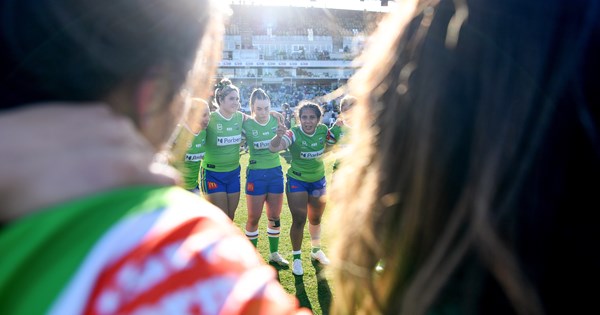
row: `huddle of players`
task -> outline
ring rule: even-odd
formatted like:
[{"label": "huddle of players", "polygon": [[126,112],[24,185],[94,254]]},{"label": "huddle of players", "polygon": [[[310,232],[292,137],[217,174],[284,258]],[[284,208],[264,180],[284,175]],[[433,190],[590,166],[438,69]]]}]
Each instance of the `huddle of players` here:
[{"label": "huddle of players", "polygon": [[[285,185],[285,189],[292,217],[290,232],[293,254],[292,272],[296,275],[303,275],[301,260],[301,248],[305,224],[308,217],[312,248],[310,257],[324,265],[329,264],[329,260],[321,249],[321,220],[325,207],[326,183],[324,165],[322,158],[327,144],[337,144],[349,131],[348,120],[340,119],[330,130],[321,122],[321,108],[312,102],[301,102],[298,107],[298,125],[287,129],[280,114],[272,111],[269,97],[263,89],[255,89],[250,96],[251,117],[239,111],[239,89],[226,78],[217,85],[214,96],[219,108],[210,114],[207,102],[192,98],[188,117],[182,124],[174,148],[184,148],[185,152],[173,156],[181,156],[171,163],[181,172],[183,188],[197,193],[201,190],[206,199],[220,208],[233,220],[240,196],[240,145],[245,138],[250,154],[247,170],[245,191],[247,198],[248,217],[245,228],[246,237],[256,246],[259,234],[258,224],[265,204],[268,221],[267,231],[270,251],[269,261],[286,267],[290,264],[278,251],[280,228],[280,217],[283,201],[284,184],[282,168],[278,152],[289,148],[292,158]],[[342,114],[354,103],[354,97],[348,96],[341,101]]]}]

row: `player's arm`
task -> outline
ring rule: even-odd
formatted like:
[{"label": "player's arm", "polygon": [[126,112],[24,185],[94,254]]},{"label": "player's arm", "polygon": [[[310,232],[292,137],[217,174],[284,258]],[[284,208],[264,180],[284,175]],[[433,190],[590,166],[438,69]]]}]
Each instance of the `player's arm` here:
[{"label": "player's arm", "polygon": [[276,135],[271,141],[268,149],[272,152],[278,152],[287,149],[292,143],[294,138],[292,130],[287,130],[282,122],[279,122],[277,128]]},{"label": "player's arm", "polygon": [[341,132],[341,124],[336,123],[335,125],[328,129],[326,139],[327,144],[331,145],[337,143],[339,139],[339,136]]},{"label": "player's arm", "polygon": [[240,146],[243,147],[246,145],[247,145],[247,140],[246,131],[243,127],[242,129],[241,134],[241,141]]},{"label": "player's arm", "polygon": [[241,111],[237,111],[242,114],[242,122],[244,122],[252,118],[253,117],[249,115],[240,110]]},{"label": "player's arm", "polygon": [[283,124],[285,127],[285,120],[284,116],[280,113],[276,111],[270,111],[270,115],[275,118],[277,119],[279,124]]}]

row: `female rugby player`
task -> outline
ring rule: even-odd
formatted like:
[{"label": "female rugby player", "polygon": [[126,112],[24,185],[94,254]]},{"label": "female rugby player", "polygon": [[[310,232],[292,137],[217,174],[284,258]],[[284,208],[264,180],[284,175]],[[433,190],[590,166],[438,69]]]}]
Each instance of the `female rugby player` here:
[{"label": "female rugby player", "polygon": [[199,98],[191,98],[189,101],[190,108],[185,118],[178,127],[179,131],[173,143],[171,158],[171,164],[180,172],[182,180],[180,185],[185,189],[195,193],[199,193],[199,176],[200,164],[206,150],[206,129],[209,122],[210,112],[208,103],[204,100]]},{"label": "female rugby player", "polygon": [[263,89],[254,89],[250,97],[250,107],[252,114],[252,119],[247,119],[243,126],[243,130],[250,153],[249,164],[247,169],[246,196],[248,215],[245,232],[250,241],[256,246],[258,241],[258,226],[263,207],[266,202],[266,211],[268,218],[267,234],[268,234],[270,254],[269,261],[286,267],[290,263],[278,253],[278,248],[280,232],[280,216],[282,208],[284,183],[282,169],[279,155],[269,150],[270,141],[276,135],[278,121],[269,114],[271,105],[270,98]]},{"label": "female rugby player", "polygon": [[298,114],[300,125],[287,130],[283,124],[279,124],[276,136],[271,140],[269,149],[274,153],[289,148],[292,155],[291,166],[287,173],[286,194],[292,217],[292,225],[290,231],[293,253],[292,273],[296,275],[304,275],[301,261],[301,249],[304,227],[308,216],[312,246],[311,258],[325,265],[329,264],[329,260],[320,248],[321,220],[325,207],[326,184],[324,166],[322,159],[328,135],[328,128],[320,122],[322,112],[318,105],[310,102],[305,102],[298,105]]}]

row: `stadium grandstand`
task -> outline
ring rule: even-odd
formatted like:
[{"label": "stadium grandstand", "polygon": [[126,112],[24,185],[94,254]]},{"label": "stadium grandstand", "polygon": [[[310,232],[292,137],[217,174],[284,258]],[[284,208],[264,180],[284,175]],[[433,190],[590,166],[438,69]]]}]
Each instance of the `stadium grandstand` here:
[{"label": "stadium grandstand", "polygon": [[301,100],[314,100],[324,105],[334,105],[335,100],[322,97],[346,83],[356,70],[357,65],[351,61],[362,51],[366,37],[372,32],[387,10],[382,1],[356,0],[332,1],[300,1],[231,1],[232,14],[226,29],[223,51],[223,58],[220,63],[216,79],[227,77],[241,88],[242,108],[247,111],[249,95],[252,89],[259,86],[264,89],[272,96],[272,105],[277,108],[286,103],[294,106]]}]

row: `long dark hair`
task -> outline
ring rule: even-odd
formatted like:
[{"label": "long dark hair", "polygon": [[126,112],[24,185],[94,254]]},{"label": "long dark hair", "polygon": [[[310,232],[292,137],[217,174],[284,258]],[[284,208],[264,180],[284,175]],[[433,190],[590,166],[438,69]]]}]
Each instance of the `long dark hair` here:
[{"label": "long dark hair", "polygon": [[300,116],[302,115],[302,111],[309,109],[313,110],[319,122],[320,122],[322,114],[322,108],[317,104],[313,102],[304,100],[306,101],[300,101],[296,109],[296,118],[298,123],[300,120]]},{"label": "long dark hair", "polygon": [[68,0],[62,1],[40,0],[5,0],[0,5],[0,70],[0,108],[6,109],[40,101],[81,101],[100,100],[116,86],[123,84],[133,84],[143,77],[155,75],[155,67],[161,67],[161,76],[166,74],[173,96],[184,81],[196,55],[200,40],[209,22],[208,1],[188,0],[155,0],[139,1],[117,0],[106,3],[90,0]]},{"label": "long dark hair", "polygon": [[[600,70],[600,9],[598,1],[434,0],[418,2],[413,19],[406,19],[407,11],[394,12],[380,27],[363,58],[364,66],[350,82],[350,90],[359,100],[352,113],[355,123],[350,153],[338,172],[344,183],[334,182],[333,196],[340,229],[335,248],[336,314],[423,314],[430,312],[469,314],[504,314],[579,313],[595,305],[595,299],[585,284],[597,286],[600,262],[595,249],[600,229],[586,217],[592,209],[600,209],[597,189],[600,176],[599,92],[593,86]],[[386,265],[381,276],[372,271],[380,260]]]}]

